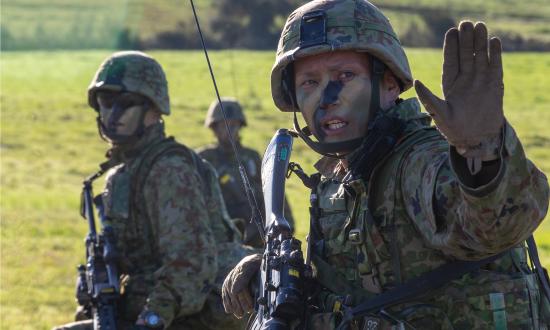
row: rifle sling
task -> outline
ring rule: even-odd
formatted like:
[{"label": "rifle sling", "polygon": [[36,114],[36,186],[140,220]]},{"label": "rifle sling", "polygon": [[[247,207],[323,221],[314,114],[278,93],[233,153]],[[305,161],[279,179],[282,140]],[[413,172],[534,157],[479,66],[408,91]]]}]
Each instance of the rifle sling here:
[{"label": "rifle sling", "polygon": [[386,307],[412,300],[442,286],[450,281],[461,277],[466,274],[479,269],[479,268],[500,258],[509,252],[509,249],[496,255],[476,261],[468,261],[458,260],[443,265],[431,271],[414,278],[396,287],[362,303],[352,308],[349,312],[352,319],[361,316],[365,316],[371,313],[376,312]]},{"label": "rifle sling", "polygon": [[526,240],[530,258],[535,268],[535,271],[539,279],[539,282],[542,288],[543,293],[550,302],[550,286],[547,275],[540,261],[536,244],[533,235],[532,235]]},{"label": "rifle sling", "polygon": [[361,317],[378,311],[390,306],[406,302],[419,297],[445,284],[454,279],[458,278],[500,258],[510,251],[507,250],[496,255],[477,261],[465,261],[459,260],[445,264],[429,272],[423,274],[406,282],[390,290],[377,295],[355,286],[338,274],[334,268],[317,255],[312,256],[314,263],[318,270],[317,277],[317,281],[332,292],[344,295],[350,295],[355,303],[357,301],[363,301],[354,307],[349,309],[345,312],[343,322],[348,322],[357,317]]}]

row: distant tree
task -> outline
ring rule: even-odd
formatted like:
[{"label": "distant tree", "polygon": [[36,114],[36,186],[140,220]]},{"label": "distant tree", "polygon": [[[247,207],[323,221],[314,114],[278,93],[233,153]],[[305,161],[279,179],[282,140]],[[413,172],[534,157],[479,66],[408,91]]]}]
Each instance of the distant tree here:
[{"label": "distant tree", "polygon": [[132,33],[129,28],[124,28],[118,32],[116,39],[116,48],[125,50],[130,49],[142,49],[142,47],[139,37]]},{"label": "distant tree", "polygon": [[288,14],[300,4],[306,2],[298,0],[218,0],[213,2],[213,9],[214,15],[210,21],[210,26],[213,32],[217,34],[218,44],[222,47],[228,47],[261,49],[272,48],[276,47],[282,26]]}]

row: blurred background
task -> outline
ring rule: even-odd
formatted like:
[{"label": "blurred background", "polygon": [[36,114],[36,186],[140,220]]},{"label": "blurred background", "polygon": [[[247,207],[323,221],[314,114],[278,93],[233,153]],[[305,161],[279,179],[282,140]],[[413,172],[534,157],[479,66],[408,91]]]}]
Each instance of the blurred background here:
[{"label": "blurred background", "polygon": [[[0,329],[49,329],[54,325],[71,321],[75,307],[74,286],[77,265],[85,260],[84,242],[87,226],[77,213],[82,179],[96,171],[108,147],[98,136],[95,119],[96,114],[87,104],[86,89],[100,63],[115,50],[137,49],[146,51],[157,59],[165,69],[169,83],[172,113],[166,120],[167,132],[193,149],[216,140],[203,124],[208,106],[215,96],[188,0],[0,0],[0,11]],[[414,76],[439,93],[442,56],[441,47],[445,31],[464,19],[486,21],[491,34],[501,37],[506,52],[503,57],[505,77],[505,115],[516,130],[530,159],[546,173],[550,173],[550,93],[550,3],[546,0],[515,1],[509,0],[373,0],[389,18],[406,49]],[[242,143],[262,153],[277,128],[291,127],[291,115],[280,112],[274,107],[270,91],[270,72],[280,31],[288,14],[305,1],[287,0],[196,0],[196,6],[222,96],[236,96],[243,105],[249,124],[242,132]],[[286,190],[296,221],[297,238],[304,240],[308,227],[308,192],[294,176],[287,180]],[[550,266],[550,222],[547,218],[535,234],[544,265]],[[296,139],[292,159],[301,164],[308,173],[313,173],[312,164],[320,157]],[[414,92],[407,91],[402,98],[415,97]],[[98,193],[102,187],[99,181],[95,188]]]},{"label": "blurred background", "polygon": [[[199,46],[191,11],[185,0],[97,0],[93,1],[73,0],[2,0],[1,28],[2,50],[71,49],[130,49],[193,49]],[[390,19],[403,44],[408,47],[439,47],[442,42],[442,36],[447,29],[465,18],[487,21],[492,32],[503,40],[504,50],[519,51],[550,51],[550,6],[547,0],[516,1],[512,0],[473,0],[469,1],[453,0],[391,0],[373,1]],[[289,12],[306,1],[291,0],[197,0],[196,4],[201,16],[209,47],[218,48],[273,49],[276,45],[280,30]]]}]

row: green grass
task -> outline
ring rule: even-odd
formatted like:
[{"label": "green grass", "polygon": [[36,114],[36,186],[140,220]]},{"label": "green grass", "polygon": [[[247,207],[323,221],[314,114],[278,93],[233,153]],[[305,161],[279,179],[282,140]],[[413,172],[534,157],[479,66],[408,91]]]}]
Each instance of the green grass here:
[{"label": "green grass", "polygon": [[[1,59],[0,95],[1,107],[1,170],[0,205],[1,226],[0,327],[4,329],[48,329],[53,325],[70,321],[75,305],[73,299],[75,266],[83,260],[83,241],[87,226],[78,214],[80,185],[83,178],[97,169],[97,164],[103,160],[106,145],[96,134],[95,113],[86,106],[86,88],[99,63],[108,55],[109,51],[71,52],[17,52],[3,53]],[[543,172],[550,173],[550,113],[547,108],[550,103],[549,85],[550,53],[506,54],[504,58],[506,91],[505,113],[523,141],[528,155]],[[250,125],[243,132],[243,143],[262,152],[276,129],[290,126],[292,116],[280,112],[273,106],[269,88],[269,74],[274,56],[273,52],[224,51],[211,54],[221,94],[237,96],[243,102]],[[207,107],[215,96],[202,52],[151,52],[165,67],[169,79],[173,114],[166,119],[167,131],[192,148],[214,141],[211,133],[202,126]],[[439,86],[441,51],[410,49],[408,53],[415,76],[437,91]],[[307,229],[307,193],[295,176],[288,179],[287,190],[298,223],[297,236],[303,240]],[[301,163],[308,172],[312,173],[312,164],[317,157],[301,141],[296,141],[292,159]],[[544,264],[550,265],[550,222],[546,221],[536,233]]]}]

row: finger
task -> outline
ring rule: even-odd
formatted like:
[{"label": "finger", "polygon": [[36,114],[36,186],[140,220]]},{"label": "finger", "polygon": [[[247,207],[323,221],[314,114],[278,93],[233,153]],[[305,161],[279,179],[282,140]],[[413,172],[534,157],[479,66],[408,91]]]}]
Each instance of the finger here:
[{"label": "finger", "polygon": [[489,65],[491,72],[495,79],[503,79],[502,54],[502,48],[500,39],[496,37],[492,37],[489,42],[490,54],[489,61]]},{"label": "finger", "polygon": [[243,317],[244,313],[244,312],[240,304],[237,296],[236,295],[232,295],[231,297],[231,301],[232,313],[239,319]]},{"label": "finger", "polygon": [[222,301],[224,309],[226,313],[232,313],[231,304],[230,300],[229,295],[225,287],[222,287]]},{"label": "finger", "polygon": [[229,301],[229,296],[228,298],[226,291],[225,293],[225,288],[222,287],[222,300],[223,308],[226,313],[231,313],[230,309],[229,311],[229,306],[230,302]]},{"label": "finger", "polygon": [[237,299],[234,295],[232,295],[226,282],[224,280],[224,284],[222,287],[222,298],[224,309],[226,313],[231,313],[240,318],[243,314]]},{"label": "finger", "polygon": [[444,42],[444,57],[443,64],[442,85],[444,94],[451,89],[458,74],[459,70],[459,64],[458,41],[458,28],[451,28],[446,32]]},{"label": "finger", "polygon": [[237,295],[238,300],[241,307],[244,312],[248,312],[252,310],[253,309],[253,305],[251,296],[248,292],[248,290],[244,290],[240,292]]},{"label": "finger", "polygon": [[427,112],[433,117],[439,117],[442,115],[442,111],[445,107],[445,102],[432,93],[425,85],[418,80],[414,80],[414,86],[418,97],[424,106]]},{"label": "finger", "polygon": [[487,34],[488,36],[486,25],[482,22],[477,22],[474,28],[474,48],[475,56],[474,58],[476,71],[485,71],[488,67],[489,63],[487,45]]},{"label": "finger", "polygon": [[472,72],[473,68],[474,60],[474,35],[473,31],[474,27],[472,22],[468,21],[462,21],[459,26],[459,43],[460,73],[468,73]]}]

